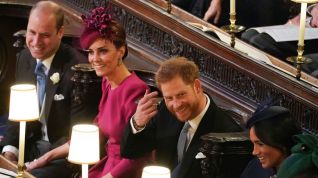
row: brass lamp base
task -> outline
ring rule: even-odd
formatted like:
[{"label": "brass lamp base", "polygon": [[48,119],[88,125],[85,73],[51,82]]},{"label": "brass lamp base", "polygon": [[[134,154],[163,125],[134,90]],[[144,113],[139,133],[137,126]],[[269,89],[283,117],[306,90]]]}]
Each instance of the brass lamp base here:
[{"label": "brass lamp base", "polygon": [[24,174],[25,169],[26,171],[26,166],[24,165],[22,165],[18,164],[17,178],[23,178],[24,176],[23,177]]}]

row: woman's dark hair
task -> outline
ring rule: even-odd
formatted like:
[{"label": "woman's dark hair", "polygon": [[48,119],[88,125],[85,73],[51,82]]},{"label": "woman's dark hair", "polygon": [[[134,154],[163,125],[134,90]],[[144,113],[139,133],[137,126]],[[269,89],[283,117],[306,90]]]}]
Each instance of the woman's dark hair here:
[{"label": "woman's dark hair", "polygon": [[254,127],[255,133],[256,135],[263,143],[278,149],[282,151],[286,156],[290,155],[290,150],[293,145],[295,145],[295,141],[293,139],[293,135],[301,134],[301,129],[297,122],[292,118],[289,112],[286,108],[279,106],[272,106],[258,113],[248,120],[247,125],[248,128]]},{"label": "woman's dark hair", "polygon": [[124,60],[127,55],[128,55],[128,49],[126,39],[126,35],[125,30],[121,24],[119,22],[112,20],[109,25],[109,31],[111,31],[110,35],[109,36],[109,40],[112,41],[116,48],[117,49],[118,49],[123,46],[125,46],[125,53],[123,57]]}]

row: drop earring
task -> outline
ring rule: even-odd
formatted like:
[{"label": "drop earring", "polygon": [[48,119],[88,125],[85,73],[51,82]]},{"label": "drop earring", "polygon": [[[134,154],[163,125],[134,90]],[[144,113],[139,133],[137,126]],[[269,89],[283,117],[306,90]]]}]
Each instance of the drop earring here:
[{"label": "drop earring", "polygon": [[118,66],[120,66],[123,62],[122,63],[122,58],[119,58],[118,62]]}]

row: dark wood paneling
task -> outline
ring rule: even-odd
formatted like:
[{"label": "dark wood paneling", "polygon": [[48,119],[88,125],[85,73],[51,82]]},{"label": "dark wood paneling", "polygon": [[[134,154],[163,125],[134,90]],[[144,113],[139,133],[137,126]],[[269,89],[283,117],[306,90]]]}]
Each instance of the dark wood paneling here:
[{"label": "dark wood paneling", "polygon": [[26,19],[18,17],[7,17],[3,15],[0,16],[0,21],[2,24],[2,28],[0,28],[0,116],[3,114],[8,112],[9,98],[10,90],[10,86],[13,84],[14,80],[15,69],[17,49],[12,46],[16,39],[13,37],[13,33],[14,33],[22,28],[26,28]]}]

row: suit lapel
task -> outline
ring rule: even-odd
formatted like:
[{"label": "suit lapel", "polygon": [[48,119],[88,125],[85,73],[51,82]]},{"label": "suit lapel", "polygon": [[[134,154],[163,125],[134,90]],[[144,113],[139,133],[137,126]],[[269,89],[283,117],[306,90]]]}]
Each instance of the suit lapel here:
[{"label": "suit lapel", "polygon": [[[53,83],[50,78],[54,73],[59,73],[60,77],[60,80],[62,80],[63,74],[63,69],[62,71],[63,66],[62,63],[63,58],[61,57],[60,50],[59,50],[54,57],[48,74],[46,82],[46,89],[45,108],[45,112],[46,116],[48,116],[54,96],[58,87],[60,83],[61,82],[54,84]],[[48,119],[47,117],[46,119]]]},{"label": "suit lapel", "polygon": [[23,58],[20,58],[18,62],[19,62],[18,66],[19,65],[24,67],[20,67],[17,72],[18,74],[17,80],[16,83],[27,83],[34,84],[35,86],[37,85],[36,76],[34,72],[35,71],[36,63],[36,59],[30,55]]},{"label": "suit lapel", "polygon": [[37,81],[35,73],[34,73],[36,65],[36,59],[32,58],[32,59],[29,64],[29,69],[27,69],[31,71],[27,72],[28,73],[31,75],[27,78],[31,78],[30,79],[35,86],[37,86]]}]

